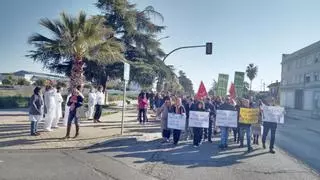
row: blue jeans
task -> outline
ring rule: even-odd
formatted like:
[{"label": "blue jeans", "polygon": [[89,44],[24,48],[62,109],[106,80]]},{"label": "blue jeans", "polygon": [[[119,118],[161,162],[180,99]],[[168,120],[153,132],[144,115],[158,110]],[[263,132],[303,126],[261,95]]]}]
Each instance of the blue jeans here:
[{"label": "blue jeans", "polygon": [[228,131],[228,127],[220,127],[221,133],[221,137],[220,146],[225,147],[227,147],[228,141],[228,137],[229,133]]},{"label": "blue jeans", "polygon": [[71,111],[69,112],[68,121],[68,126],[71,126],[73,120],[75,121],[73,122],[77,125],[79,125],[79,120],[76,116],[76,110]]},{"label": "blue jeans", "polygon": [[37,131],[37,129],[38,121],[31,121],[31,135],[35,134]]},{"label": "blue jeans", "polygon": [[241,126],[240,124],[240,146],[243,146],[244,139],[244,135],[246,132],[247,143],[247,147],[250,148],[251,146],[251,126],[245,125],[246,126]]}]

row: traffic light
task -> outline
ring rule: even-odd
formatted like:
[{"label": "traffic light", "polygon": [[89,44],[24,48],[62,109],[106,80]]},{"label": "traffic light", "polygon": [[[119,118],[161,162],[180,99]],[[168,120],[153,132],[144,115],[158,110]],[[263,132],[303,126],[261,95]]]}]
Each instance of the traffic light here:
[{"label": "traffic light", "polygon": [[207,55],[211,55],[212,53],[212,42],[207,42],[206,45],[206,53]]}]

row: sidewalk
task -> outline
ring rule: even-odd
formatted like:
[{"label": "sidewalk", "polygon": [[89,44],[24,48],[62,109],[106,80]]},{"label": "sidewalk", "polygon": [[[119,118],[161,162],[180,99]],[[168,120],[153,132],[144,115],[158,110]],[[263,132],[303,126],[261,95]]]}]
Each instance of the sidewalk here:
[{"label": "sidewalk", "polygon": [[[19,116],[10,116],[0,115],[0,149],[20,149],[24,150],[31,149],[44,149],[77,148],[81,148],[102,142],[115,137],[120,137],[121,127],[121,111],[114,114],[104,116],[101,118],[102,122],[95,124],[92,120],[81,121],[80,126],[80,133],[79,137],[75,139],[71,138],[67,140],[61,139],[65,136],[66,128],[62,127],[51,132],[40,132],[41,136],[30,136],[30,123],[27,115],[20,114]],[[133,136],[150,139],[160,137],[159,122],[152,121],[144,126],[142,126],[138,123],[136,119],[137,112],[132,109],[125,112],[125,124],[124,137]],[[73,124],[71,131],[71,136],[73,136],[75,132],[75,128]],[[43,122],[41,122],[39,126],[40,130],[42,130]]]}]

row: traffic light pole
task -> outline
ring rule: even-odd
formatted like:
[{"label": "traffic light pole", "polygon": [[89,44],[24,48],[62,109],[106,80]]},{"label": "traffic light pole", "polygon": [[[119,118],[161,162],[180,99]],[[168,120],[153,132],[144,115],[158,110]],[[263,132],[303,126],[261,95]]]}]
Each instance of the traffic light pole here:
[{"label": "traffic light pole", "polygon": [[164,62],[169,55],[176,51],[181,49],[194,48],[206,47],[206,45],[199,45],[195,46],[185,46],[177,48],[173,50],[167,54],[165,56],[162,61]]}]

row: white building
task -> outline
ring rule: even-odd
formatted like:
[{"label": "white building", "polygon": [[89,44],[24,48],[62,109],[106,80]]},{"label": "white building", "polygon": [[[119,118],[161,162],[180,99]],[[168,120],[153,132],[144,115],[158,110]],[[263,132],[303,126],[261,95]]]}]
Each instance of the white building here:
[{"label": "white building", "polygon": [[301,113],[309,114],[313,117],[320,117],[320,77],[319,79],[320,71],[320,41],[297,51],[291,54],[282,54],[282,71],[281,75],[280,98],[280,104],[290,109],[300,110]]}]

